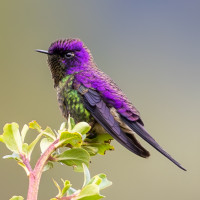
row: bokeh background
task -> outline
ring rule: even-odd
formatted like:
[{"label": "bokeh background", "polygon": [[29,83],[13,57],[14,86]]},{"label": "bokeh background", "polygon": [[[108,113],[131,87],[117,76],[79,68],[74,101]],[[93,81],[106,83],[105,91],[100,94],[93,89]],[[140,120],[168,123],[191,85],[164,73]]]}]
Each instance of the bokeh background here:
[{"label": "bokeh background", "polygon": [[[98,156],[92,159],[90,170],[93,175],[104,171],[113,182],[111,187],[102,192],[107,199],[146,200],[186,200],[190,199],[195,200],[200,199],[200,105],[200,0],[169,0],[165,1],[149,0],[118,0],[100,1],[86,0],[82,1],[72,0],[52,1],[54,0],[32,1],[19,0],[21,1],[2,1],[0,8],[0,87],[1,94],[0,101],[0,125],[2,129],[5,123],[15,121],[22,125],[35,119],[44,127],[48,125],[57,130],[64,119],[61,115],[58,105],[51,75],[46,62],[46,56],[36,53],[34,49],[47,49],[52,42],[60,38],[77,37],[82,39],[90,49],[98,66],[113,78],[134,104],[139,109],[146,128],[156,140],[188,170],[187,172],[182,171],[170,162],[145,142],[141,142],[151,153],[151,158],[143,159],[134,155],[114,141],[115,151],[109,152],[104,156]],[[1,199],[8,199],[14,194],[26,197],[28,180],[24,172],[13,160],[6,160],[0,159],[0,186]],[[73,172],[72,168],[58,165],[47,173],[43,173],[39,195],[40,200],[48,199],[56,195],[57,191],[52,181],[52,177],[59,182],[60,178],[69,179],[75,188],[81,187],[83,174]],[[2,143],[0,149],[0,157],[10,153]],[[33,164],[39,154],[37,151],[34,155]]]}]

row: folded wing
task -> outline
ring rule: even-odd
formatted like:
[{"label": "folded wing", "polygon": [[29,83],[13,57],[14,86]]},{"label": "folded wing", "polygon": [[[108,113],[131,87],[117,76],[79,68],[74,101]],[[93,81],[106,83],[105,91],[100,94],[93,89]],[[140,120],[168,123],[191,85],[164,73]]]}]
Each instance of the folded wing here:
[{"label": "folded wing", "polygon": [[[100,125],[115,139],[125,147],[131,151],[132,152],[142,157],[147,157],[150,155],[148,151],[143,148],[133,135],[130,134],[123,131],[120,127],[119,122],[116,121],[110,111],[100,94],[96,91],[92,89],[89,89],[81,85],[78,90],[83,96],[85,106]],[[135,121],[131,121],[124,116],[121,115],[120,117],[123,122],[127,125],[136,133],[147,142],[176,165],[183,170],[186,170],[174,159],[165,151],[161,148],[159,144],[149,135],[140,122]]]},{"label": "folded wing", "polygon": [[149,152],[144,149],[137,141],[128,137],[126,133],[122,131],[119,125],[119,124],[114,118],[110,111],[110,110],[102,99],[99,93],[91,89],[88,89],[83,86],[80,86],[78,90],[81,94],[83,94],[84,103],[86,107],[90,112],[91,114],[102,127],[116,140],[121,144],[132,152],[142,157],[147,157],[149,156]]}]

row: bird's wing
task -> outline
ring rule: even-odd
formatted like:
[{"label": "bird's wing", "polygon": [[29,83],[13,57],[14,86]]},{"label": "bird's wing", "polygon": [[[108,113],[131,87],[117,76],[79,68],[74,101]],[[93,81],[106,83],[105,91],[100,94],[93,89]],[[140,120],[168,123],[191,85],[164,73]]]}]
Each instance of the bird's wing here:
[{"label": "bird's wing", "polygon": [[98,92],[92,89],[89,89],[81,85],[78,89],[78,90],[83,96],[84,103],[85,107],[89,110],[91,114],[102,127],[116,140],[132,152],[142,157],[147,157],[149,156],[149,152],[144,149],[137,141],[135,141],[128,137],[126,133],[122,131],[118,123],[114,118],[110,111],[110,110],[106,105],[102,98]]},{"label": "bird's wing", "polygon": [[[115,139],[124,146],[131,151],[136,154],[143,157],[147,157],[149,156],[149,152],[147,151],[139,144],[135,138],[133,138],[129,137],[127,133],[126,133],[120,128],[119,124],[114,118],[110,111],[99,92],[95,90],[86,88],[82,85],[81,85],[78,90],[83,96],[85,106],[91,113],[98,123],[102,125],[107,132]],[[180,168],[184,170],[185,170],[182,166],[165,151],[161,148],[159,144],[150,136],[139,121],[132,121],[127,118],[128,117],[118,114],[122,117],[121,118],[125,123],[127,125],[137,134],[141,137],[147,142],[176,165]]]}]

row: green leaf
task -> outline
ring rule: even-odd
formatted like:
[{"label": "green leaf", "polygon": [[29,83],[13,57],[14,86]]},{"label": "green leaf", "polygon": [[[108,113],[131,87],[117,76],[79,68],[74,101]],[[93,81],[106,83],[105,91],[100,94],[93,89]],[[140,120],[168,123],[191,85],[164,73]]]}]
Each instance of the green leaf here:
[{"label": "green leaf", "polygon": [[40,135],[37,135],[36,139],[28,146],[28,157],[30,161],[30,159],[31,155],[34,148],[37,143],[40,139],[42,135],[42,133],[38,134]]},{"label": "green leaf", "polygon": [[75,122],[73,118],[71,116],[70,119],[71,129],[73,129],[75,125]]},{"label": "green leaf", "polygon": [[62,190],[62,195],[63,197],[71,186],[70,181],[66,180],[65,181],[63,180],[62,179],[64,186]]},{"label": "green leaf", "polygon": [[82,137],[82,141],[84,141],[86,139],[87,135],[85,134],[83,134]]},{"label": "green leaf", "polygon": [[26,157],[28,156],[28,144],[27,143],[23,143],[22,148],[23,153],[27,156]]},{"label": "green leaf", "polygon": [[98,148],[97,147],[87,146],[82,145],[81,147],[87,151],[90,155],[91,156],[95,156],[98,152]]},{"label": "green leaf", "polygon": [[82,134],[83,135],[87,133],[91,128],[91,127],[88,123],[84,122],[78,122],[80,123],[76,124],[72,130],[72,132],[77,132]]},{"label": "green leaf", "polygon": [[108,180],[106,175],[104,174],[100,174],[98,175],[102,180],[102,181],[99,186],[100,190],[104,189],[112,185],[112,182]]},{"label": "green leaf", "polygon": [[97,200],[102,198],[105,197],[99,194],[99,190],[98,186],[94,184],[89,184],[91,185],[88,185],[84,187],[76,198],[76,200]]},{"label": "green leaf", "polygon": [[96,143],[110,143],[111,141],[112,140],[113,140],[112,136],[107,133],[101,133],[103,134],[98,134],[95,138],[91,139],[87,138],[88,143],[89,142]]},{"label": "green leaf", "polygon": [[82,170],[83,172],[82,163],[85,163],[88,167],[90,159],[90,154],[89,156],[88,152],[81,148],[74,148],[72,149],[66,150],[66,151],[59,155],[55,157],[56,159],[56,160],[69,166],[73,166],[75,171],[81,172]]},{"label": "green leaf", "polygon": [[43,138],[40,143],[40,148],[42,153],[44,153],[46,150],[53,142],[51,138]]},{"label": "green leaf", "polygon": [[83,187],[87,185],[90,181],[91,177],[90,178],[90,173],[88,168],[83,162],[82,166],[83,165],[84,176],[84,180]]},{"label": "green leaf", "polygon": [[82,138],[81,134],[77,133],[71,133],[67,131],[63,131],[65,132],[61,132],[60,139],[60,143],[59,141],[58,146],[62,145],[60,144],[64,145],[71,144],[73,146],[78,147],[80,146],[82,141]]},{"label": "green leaf", "polygon": [[3,142],[4,144],[3,135],[0,135],[0,142]]},{"label": "green leaf", "polygon": [[34,129],[35,129],[39,132],[43,131],[42,130],[40,125],[34,120],[33,121],[29,123],[29,128]]},{"label": "green leaf", "polygon": [[[66,130],[70,131],[74,128],[75,124],[75,122],[73,118],[71,116],[70,118],[70,114],[67,121],[67,123],[65,123],[65,126]],[[62,130],[61,128],[60,130]],[[63,124],[64,124],[64,123],[63,122]]]},{"label": "green leaf", "polygon": [[102,180],[97,174],[96,176],[95,176],[90,180],[88,184],[96,184],[98,186],[101,184]]},{"label": "green leaf", "polygon": [[9,199],[11,200],[23,200],[25,199],[21,196],[13,196],[13,197]]},{"label": "green leaf", "polygon": [[29,128],[27,124],[25,124],[22,129],[21,134],[22,142],[24,142],[25,138],[26,135],[28,130],[29,130]]},{"label": "green leaf", "polygon": [[43,133],[43,135],[45,135],[51,139],[52,139],[53,142],[56,138],[55,134],[51,128],[47,126],[45,130],[41,133]]},{"label": "green leaf", "polygon": [[70,196],[76,192],[77,192],[77,190],[71,187],[70,187],[67,192],[67,196]]},{"label": "green leaf", "polygon": [[68,120],[68,124],[67,125],[68,131],[71,131],[72,127],[71,126],[71,122],[70,118],[71,118],[69,114]]},{"label": "green leaf", "polygon": [[92,139],[86,138],[82,146],[83,147],[89,146],[91,147],[95,147],[98,149],[98,153],[101,155],[104,155],[107,149],[108,150],[114,150],[114,148],[110,143],[113,138],[108,134],[98,134],[100,135],[96,135],[98,136]]},{"label": "green leaf", "polygon": [[4,131],[3,136],[3,140],[6,145],[8,149],[16,153],[18,153],[22,152],[22,141],[21,136],[19,130],[19,126],[18,124],[13,122],[14,123],[8,124],[6,124],[3,129]]},{"label": "green leaf", "polygon": [[58,183],[53,179],[53,181],[58,190],[58,195],[57,193],[56,197],[62,197],[62,192],[60,187]]},{"label": "green leaf", "polygon": [[3,156],[3,159],[14,159],[18,161],[22,161],[19,155],[20,154],[14,153],[11,155],[9,155]]},{"label": "green leaf", "polygon": [[68,130],[67,129],[67,122],[63,122],[61,125],[59,130],[60,132]]},{"label": "green leaf", "polygon": [[[100,190],[104,189],[112,185],[112,182],[108,180],[105,174],[101,173],[102,174],[99,174],[95,176],[90,180],[88,184],[94,184],[98,185]],[[101,179],[101,181],[98,180]]]}]

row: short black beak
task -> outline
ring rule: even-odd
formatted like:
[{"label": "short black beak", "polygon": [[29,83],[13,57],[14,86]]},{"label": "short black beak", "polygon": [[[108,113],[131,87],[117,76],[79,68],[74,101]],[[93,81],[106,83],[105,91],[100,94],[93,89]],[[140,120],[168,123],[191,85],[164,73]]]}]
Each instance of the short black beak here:
[{"label": "short black beak", "polygon": [[36,49],[36,52],[42,53],[46,54],[51,55],[48,51],[44,50]]}]

